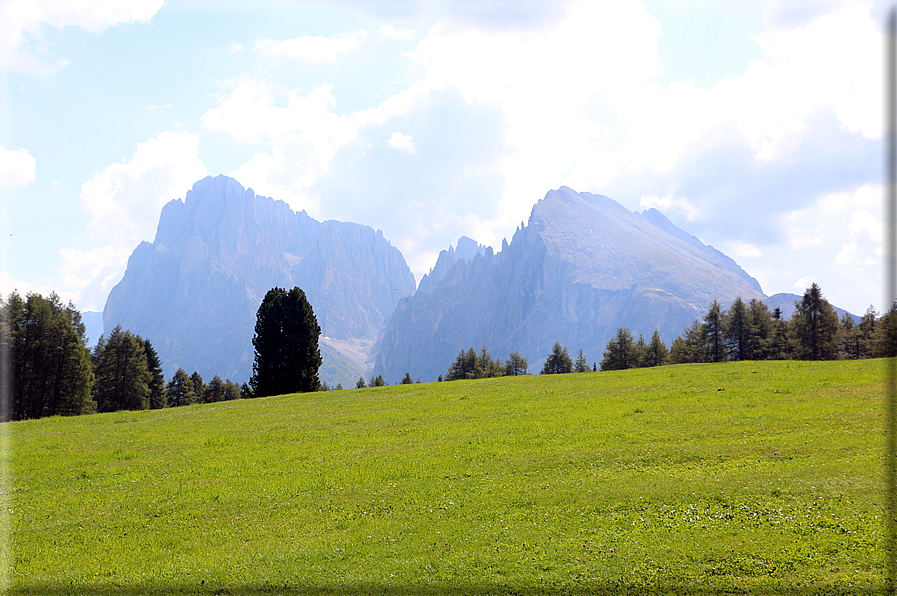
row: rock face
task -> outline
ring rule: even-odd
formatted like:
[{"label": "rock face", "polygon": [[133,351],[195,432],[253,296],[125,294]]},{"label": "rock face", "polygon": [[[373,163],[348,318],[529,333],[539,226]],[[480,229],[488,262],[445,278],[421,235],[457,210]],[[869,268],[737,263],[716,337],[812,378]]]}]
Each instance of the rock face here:
[{"label": "rock face", "polygon": [[504,359],[515,350],[529,360],[531,372],[537,373],[556,340],[566,346],[574,359],[580,348],[590,363],[600,361],[604,348],[619,326],[627,326],[636,338],[642,333],[648,341],[656,328],[667,345],[697,318],[703,316],[714,298],[725,306],[739,296],[744,300],[765,298],[758,283],[727,256],[676,227],[656,209],[634,214],[609,198],[564,188],[550,191],[533,209],[527,226],[521,227],[497,255],[489,247],[467,259],[463,258],[444,263],[444,270],[433,269],[434,282],[422,283],[416,295],[401,300],[381,336],[374,374],[382,374],[388,383],[398,382],[406,371],[428,382],[445,373],[461,349],[487,347],[493,357]]},{"label": "rock face", "polygon": [[107,335],[117,324],[152,341],[169,377],[179,366],[190,372],[196,370],[207,379],[216,374],[237,382],[247,382],[252,372],[253,351],[252,340],[258,305],[271,287],[300,287],[307,295],[322,329],[323,379],[332,384],[354,382],[364,370],[379,331],[400,299],[414,293],[414,278],[401,253],[382,237],[382,233],[358,224],[333,221],[318,222],[304,212],[294,213],[286,203],[257,195],[227,176],[207,177],[195,184],[184,200],[173,200],[163,207],[154,243],[142,242],[131,255],[123,280],[111,291],[104,310],[103,325]]}]

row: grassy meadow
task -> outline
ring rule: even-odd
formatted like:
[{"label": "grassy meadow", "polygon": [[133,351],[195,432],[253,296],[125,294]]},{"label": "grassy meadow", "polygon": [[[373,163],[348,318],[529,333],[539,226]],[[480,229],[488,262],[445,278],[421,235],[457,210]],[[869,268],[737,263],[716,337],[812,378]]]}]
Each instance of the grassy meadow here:
[{"label": "grassy meadow", "polygon": [[15,422],[4,425],[7,465],[4,496],[8,592],[15,594],[510,594],[665,593],[852,593],[882,590],[884,574],[883,455],[885,421],[883,360],[823,362],[753,362],[397,386],[227,402],[170,409]]}]

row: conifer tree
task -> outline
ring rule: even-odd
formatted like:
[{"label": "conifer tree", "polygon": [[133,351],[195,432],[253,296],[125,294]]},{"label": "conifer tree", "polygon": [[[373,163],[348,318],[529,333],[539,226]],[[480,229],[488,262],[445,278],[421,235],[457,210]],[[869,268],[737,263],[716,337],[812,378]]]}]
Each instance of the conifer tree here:
[{"label": "conifer tree", "polygon": [[748,349],[747,359],[758,360],[769,359],[771,351],[772,316],[765,303],[753,298],[748,305],[749,333],[750,338]]},{"label": "conifer tree", "polygon": [[752,326],[748,309],[740,297],[738,297],[728,311],[723,314],[723,328],[725,347],[728,359],[736,361],[749,360],[752,356],[751,344]]},{"label": "conifer tree", "polygon": [[709,362],[721,362],[727,360],[727,355],[725,347],[725,340],[721,307],[718,301],[714,300],[708,310],[707,314],[704,318],[704,333],[707,349],[707,357]]},{"label": "conifer tree", "polygon": [[0,300],[0,353],[9,355],[9,375],[2,375],[6,384],[2,394],[7,400],[0,409],[0,416],[3,420],[35,418],[52,415],[76,415],[95,411],[96,405],[92,398],[94,377],[90,354],[85,345],[84,327],[80,314],[71,302],[66,307],[54,292],[47,299],[35,293],[29,293],[24,301],[18,293],[12,292],[6,301]]},{"label": "conifer tree", "polygon": [[200,403],[205,403],[206,399],[205,395],[209,387],[204,382],[202,376],[196,371],[194,371],[190,378],[191,379],[192,393],[189,399],[189,404]]},{"label": "conifer tree", "polygon": [[590,368],[584,356],[582,348],[580,349],[576,360],[574,364],[574,371],[577,373],[585,372],[589,372]]},{"label": "conifer tree", "polygon": [[356,389],[360,389],[368,387],[367,386],[366,382],[363,376],[360,376],[357,382],[356,383]]},{"label": "conifer tree", "polygon": [[802,299],[795,302],[795,310],[792,316],[790,328],[791,328],[796,358],[807,360],[827,360],[836,358],[838,350],[838,319],[832,307],[824,297],[818,285],[814,283],[806,290]]},{"label": "conifer tree", "polygon": [[214,375],[213,379],[211,380],[205,393],[203,403],[212,403],[224,401],[226,396],[226,390],[224,382],[218,375]]},{"label": "conifer tree", "polygon": [[566,348],[561,346],[559,342],[555,342],[552,351],[548,356],[540,374],[567,374],[573,372],[573,362]]},{"label": "conifer tree", "polygon": [[651,341],[646,351],[645,366],[650,367],[661,366],[667,364],[669,359],[669,351],[661,339],[658,330],[655,329],[652,335]]},{"label": "conifer tree", "polygon": [[504,374],[507,376],[518,376],[527,374],[528,364],[528,360],[515,351],[510,354],[504,368]]},{"label": "conifer tree", "polygon": [[613,339],[609,341],[603,354],[603,358],[600,364],[600,369],[603,371],[624,370],[632,367],[633,363],[633,338],[628,328],[624,327],[619,327]]},{"label": "conifer tree", "polygon": [[166,400],[168,407],[178,407],[188,405],[193,395],[193,389],[191,379],[183,368],[178,368],[166,386],[165,391]]},{"label": "conifer tree", "polygon": [[161,362],[149,339],[144,339],[144,351],[147,361],[147,368],[150,375],[149,387],[150,391],[149,408],[156,409],[164,408],[166,405],[164,394],[164,376],[162,370]]},{"label": "conifer tree", "polygon": [[150,402],[150,388],[151,376],[148,369],[143,340],[129,331],[123,330],[118,325],[109,337],[98,348],[95,357],[95,366],[96,382],[94,390],[98,411],[103,412],[148,409]]},{"label": "conifer tree", "polygon": [[255,394],[262,396],[301,392],[315,392],[320,384],[318,373],[322,360],[318,344],[321,331],[311,306],[302,290],[296,287],[289,291],[276,287],[267,293],[258,310],[253,345],[256,351],[250,383]]},{"label": "conifer tree", "polygon": [[402,378],[401,383],[402,384],[413,384],[413,380],[409,373],[407,372],[406,372],[404,377]]}]

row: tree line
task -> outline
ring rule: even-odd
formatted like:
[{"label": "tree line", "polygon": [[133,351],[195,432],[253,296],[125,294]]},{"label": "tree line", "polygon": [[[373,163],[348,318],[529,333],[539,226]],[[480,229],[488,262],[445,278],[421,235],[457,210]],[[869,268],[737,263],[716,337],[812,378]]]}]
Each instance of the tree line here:
[{"label": "tree line", "polygon": [[[725,312],[715,299],[703,317],[694,321],[668,348],[656,329],[647,342],[642,334],[636,340],[627,327],[620,327],[607,344],[600,362],[600,370],[609,371],[687,363],[782,359],[809,360],[853,359],[897,356],[897,303],[881,316],[870,306],[858,323],[846,312],[840,318],[814,282],[797,302],[790,320],[785,319],[779,307],[770,311],[765,303],[755,299],[745,303],[739,296]],[[492,359],[484,346],[478,354],[473,348],[460,352],[445,376],[445,380],[471,379],[527,373],[527,362],[514,352],[505,363]],[[565,347],[556,342],[539,374],[561,374],[599,370],[597,362],[590,369],[581,349],[574,363]],[[511,364],[522,361],[522,368]]]},{"label": "tree line", "polygon": [[9,355],[7,372],[0,374],[0,393],[4,396],[0,416],[3,421],[28,419],[56,415],[75,415],[123,410],[155,409],[247,397],[252,393],[245,385],[241,388],[229,380],[222,381],[217,375],[206,385],[197,371],[190,378],[182,368],[178,370],[166,386],[161,362],[150,340],[117,326],[108,337],[101,336],[93,350],[88,349],[84,326],[80,313],[71,302],[64,304],[55,292],[46,298],[37,293],[28,293],[24,299],[15,291],[5,299],[0,298],[0,351]]},{"label": "tree line", "polygon": [[746,304],[739,296],[725,312],[717,301],[713,302],[704,316],[690,325],[672,343],[668,351],[655,330],[650,343],[646,343],[641,335],[635,341],[628,329],[622,326],[608,343],[601,362],[601,370],[616,370],[669,364],[756,360],[823,360],[889,357],[897,355],[897,304],[880,317],[871,305],[858,324],[848,312],[839,319],[833,307],[824,297],[818,285],[813,283],[797,302],[790,320],[785,320],[779,307],[770,311],[764,303],[755,299]]}]

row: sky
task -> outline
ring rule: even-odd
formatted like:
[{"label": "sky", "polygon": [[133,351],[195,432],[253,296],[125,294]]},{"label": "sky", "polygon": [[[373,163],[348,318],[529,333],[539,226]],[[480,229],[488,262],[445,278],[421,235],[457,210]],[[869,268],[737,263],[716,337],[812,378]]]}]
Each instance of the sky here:
[{"label": "sky", "polygon": [[884,1],[740,0],[721,3],[708,0],[521,0],[133,1],[0,0],[0,293],[55,292],[84,311],[100,311],[139,242],[153,240],[161,208],[206,175],[227,174],[261,195],[280,199],[320,220],[353,221],[374,227],[402,251],[417,280],[433,266],[439,253],[464,234],[498,250],[548,191],[562,186],[608,196],[635,212],[655,207],[678,226],[734,258],[768,293],[801,293],[815,281],[829,301],[856,314],[882,309],[882,172]]}]

